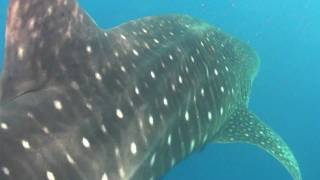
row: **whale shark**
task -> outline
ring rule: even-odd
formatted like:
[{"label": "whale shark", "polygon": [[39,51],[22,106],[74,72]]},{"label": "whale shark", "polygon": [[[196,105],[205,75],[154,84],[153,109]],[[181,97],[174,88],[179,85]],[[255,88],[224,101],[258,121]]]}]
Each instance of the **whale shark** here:
[{"label": "whale shark", "polygon": [[7,180],[154,180],[159,179],[180,162],[194,152],[198,152],[209,143],[245,143],[254,145],[264,150],[280,162],[287,170],[294,180],[302,180],[298,164],[292,152],[284,140],[248,108],[249,98],[252,84],[258,72],[260,61],[255,51],[247,44],[216,27],[186,15],[174,15],[152,16],[130,21],[110,29],[101,29],[95,22],[79,5],[76,0],[10,0],[6,27],[4,67],[1,78],[0,93],[0,180]]}]

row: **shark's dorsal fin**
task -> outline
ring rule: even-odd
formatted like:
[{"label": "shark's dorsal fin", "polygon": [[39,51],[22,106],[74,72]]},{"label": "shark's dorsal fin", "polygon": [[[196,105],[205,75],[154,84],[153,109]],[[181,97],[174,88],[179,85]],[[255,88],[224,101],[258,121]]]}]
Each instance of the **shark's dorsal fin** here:
[{"label": "shark's dorsal fin", "polygon": [[250,112],[245,108],[240,108],[234,112],[231,118],[214,138],[214,142],[227,143],[236,143],[238,142],[243,143],[247,143],[256,145],[266,151],[282,163],[291,175],[295,180],[302,180],[301,175],[299,167],[297,162],[293,154],[290,149],[281,137],[277,134],[257,117],[256,115]]},{"label": "shark's dorsal fin", "polygon": [[[3,103],[27,92],[29,92],[40,88],[64,75],[66,70],[71,66],[74,74],[80,66],[85,66],[85,63],[79,61],[85,59],[86,51],[91,51],[91,47],[86,47],[90,42],[94,42],[95,36],[100,33],[94,22],[80,9],[76,1],[72,0],[10,0],[6,31],[6,40],[5,63],[3,74],[1,81],[0,94],[0,101]],[[79,53],[82,47],[83,53]],[[68,76],[72,73],[68,71]],[[95,44],[90,45],[95,47]],[[72,52],[79,51],[76,53]]]}]

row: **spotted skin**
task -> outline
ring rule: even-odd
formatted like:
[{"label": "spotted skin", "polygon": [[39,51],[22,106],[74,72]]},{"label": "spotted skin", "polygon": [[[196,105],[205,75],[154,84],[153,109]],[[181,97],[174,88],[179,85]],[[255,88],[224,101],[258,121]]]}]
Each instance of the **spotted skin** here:
[{"label": "spotted skin", "polygon": [[[108,30],[100,30],[94,22],[79,6],[74,0],[11,0],[6,31],[5,68],[2,76],[0,96],[1,100],[0,113],[0,179],[7,180],[33,179],[38,180],[66,180],[81,179],[85,180],[150,179],[158,179],[174,166],[193,152],[203,147],[208,142],[227,142],[240,141],[258,145],[265,141],[272,145],[259,146],[280,160],[293,176],[294,180],[301,180],[300,171],[292,153],[283,140],[254,116],[248,115],[247,107],[251,84],[257,72],[259,61],[254,51],[247,45],[214,27],[188,16],[176,15],[143,18],[129,22]],[[259,129],[264,133],[256,136]],[[229,133],[231,128],[235,133]]]},{"label": "spotted skin", "polygon": [[237,142],[248,143],[256,145],[261,148],[266,150],[270,154],[280,161],[287,169],[292,175],[296,179],[301,179],[300,170],[299,172],[298,164],[295,158],[291,152],[290,148],[286,144],[282,138],[277,134],[269,127],[261,121],[259,119],[256,115],[250,112],[246,109],[238,109],[230,118],[227,123],[224,124],[219,133],[215,135],[215,142],[226,143],[232,143]]}]

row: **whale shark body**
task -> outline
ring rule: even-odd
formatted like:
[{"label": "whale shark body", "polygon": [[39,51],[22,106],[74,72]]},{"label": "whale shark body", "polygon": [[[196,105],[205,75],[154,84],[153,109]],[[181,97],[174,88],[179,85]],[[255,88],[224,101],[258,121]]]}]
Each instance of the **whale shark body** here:
[{"label": "whale shark body", "polygon": [[250,89],[259,65],[259,59],[255,53],[248,45],[204,22],[184,15],[172,15],[137,19],[108,30],[101,30],[74,0],[10,0],[9,12],[6,29],[5,64],[1,82],[0,129],[0,180],[112,180],[123,179],[127,180],[158,179],[174,166],[193,152],[199,150],[209,142],[224,143],[241,142],[257,145],[275,157],[285,167],[295,180],[301,180],[298,164],[286,143],[254,114],[248,108]]}]

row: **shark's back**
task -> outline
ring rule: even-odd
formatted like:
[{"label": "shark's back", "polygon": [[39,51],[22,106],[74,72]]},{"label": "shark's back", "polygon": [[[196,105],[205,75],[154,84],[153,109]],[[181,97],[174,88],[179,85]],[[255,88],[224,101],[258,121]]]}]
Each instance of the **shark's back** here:
[{"label": "shark's back", "polygon": [[6,64],[1,84],[0,135],[0,169],[0,179],[40,179],[56,180],[73,179],[107,180],[120,179],[157,179],[188,155],[209,142],[247,142],[260,146],[281,161],[296,179],[301,177],[296,161],[284,141],[247,109],[251,85],[258,69],[259,61],[254,51],[246,44],[212,26],[188,16],[176,15],[143,18],[129,22],[109,30],[100,30],[73,0],[58,1],[40,0],[30,0],[23,2],[19,0],[11,0],[6,37]]}]

